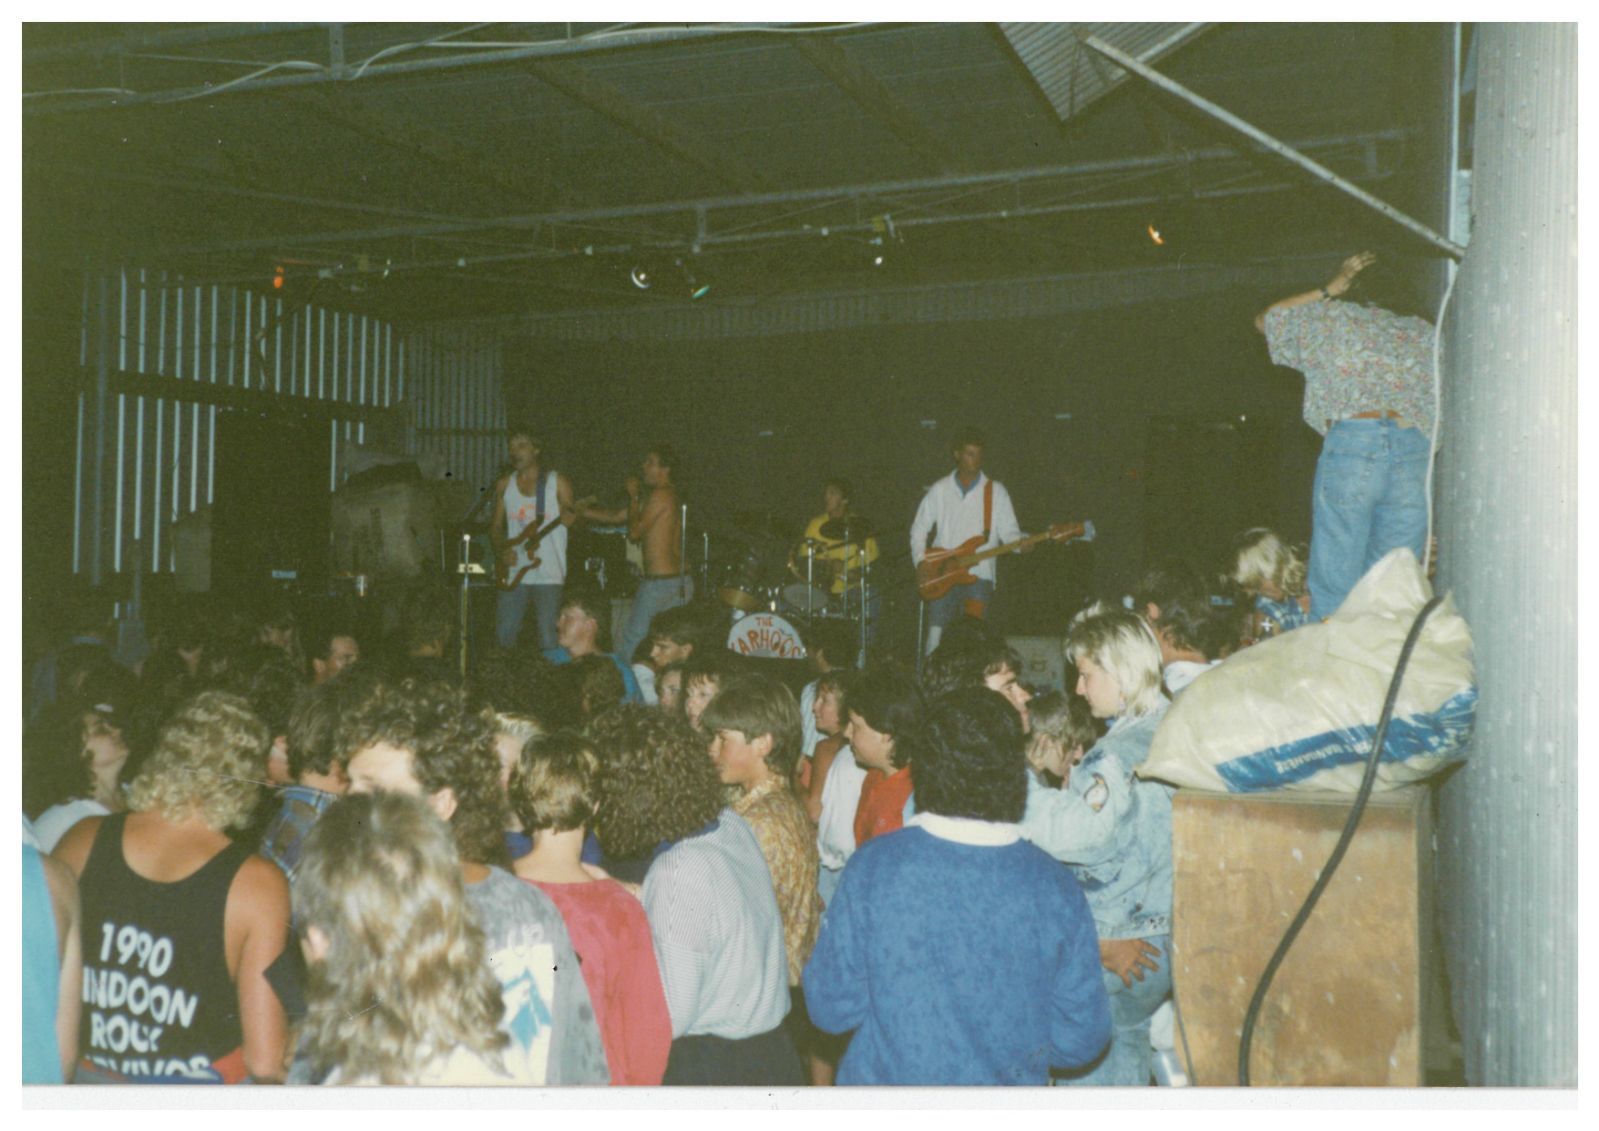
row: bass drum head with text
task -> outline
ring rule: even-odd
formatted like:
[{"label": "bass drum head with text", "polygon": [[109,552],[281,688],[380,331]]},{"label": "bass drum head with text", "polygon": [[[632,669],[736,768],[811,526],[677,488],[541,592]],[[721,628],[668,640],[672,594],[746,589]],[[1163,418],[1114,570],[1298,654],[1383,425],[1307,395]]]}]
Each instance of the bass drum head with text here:
[{"label": "bass drum head with text", "polygon": [[743,656],[776,659],[804,659],[807,654],[801,636],[793,624],[780,615],[768,612],[758,612],[741,617],[733,623],[727,641],[727,649]]}]

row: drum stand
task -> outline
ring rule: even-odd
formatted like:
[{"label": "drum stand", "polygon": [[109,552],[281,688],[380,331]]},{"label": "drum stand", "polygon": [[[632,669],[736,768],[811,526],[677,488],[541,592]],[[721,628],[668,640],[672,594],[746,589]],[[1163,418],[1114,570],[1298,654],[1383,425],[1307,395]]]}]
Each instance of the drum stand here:
[{"label": "drum stand", "polygon": [[814,597],[815,593],[814,578],[815,550],[813,546],[808,546],[806,580],[807,587],[806,600],[807,604],[806,615],[808,621],[814,620]]},{"label": "drum stand", "polygon": [[483,566],[472,563],[471,558],[472,535],[463,531],[460,558],[457,568],[460,578],[458,615],[459,667],[463,680],[467,679],[470,624],[470,581],[473,573],[483,573]]},{"label": "drum stand", "polygon": [[863,543],[861,547],[862,565],[859,573],[860,581],[860,615],[861,639],[859,661],[856,666],[863,666],[866,661],[866,653],[868,645],[868,630],[869,618],[868,599],[870,560]]},{"label": "drum stand", "polygon": [[[683,502],[680,506],[680,594],[685,604],[689,599],[689,587],[687,567],[687,534],[688,512],[687,504]],[[631,657],[624,658],[624,663],[631,663]]]}]

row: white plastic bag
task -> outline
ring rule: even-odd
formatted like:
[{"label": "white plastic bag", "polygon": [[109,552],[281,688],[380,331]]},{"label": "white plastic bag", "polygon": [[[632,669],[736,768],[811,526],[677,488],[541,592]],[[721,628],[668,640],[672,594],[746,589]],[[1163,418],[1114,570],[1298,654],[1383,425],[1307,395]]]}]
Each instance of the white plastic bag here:
[{"label": "white plastic bag", "polygon": [[[1283,790],[1357,792],[1384,700],[1404,640],[1431,591],[1412,552],[1397,548],[1371,568],[1328,622],[1301,627],[1243,650],[1202,675],[1176,698],[1159,728],[1139,775],[1186,787],[1232,792]],[[1387,732],[1374,790],[1390,790],[1420,780],[1465,757],[1474,722],[1477,699],[1469,628],[1447,596],[1427,620],[1408,663]]]}]

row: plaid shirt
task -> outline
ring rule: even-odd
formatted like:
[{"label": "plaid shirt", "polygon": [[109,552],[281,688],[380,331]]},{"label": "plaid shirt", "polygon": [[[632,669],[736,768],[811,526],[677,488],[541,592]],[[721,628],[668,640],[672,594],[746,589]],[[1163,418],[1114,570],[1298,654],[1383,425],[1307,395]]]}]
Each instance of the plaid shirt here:
[{"label": "plaid shirt", "polygon": [[337,799],[337,795],[302,785],[293,785],[282,790],[282,806],[264,834],[259,853],[279,866],[292,884],[298,867],[306,836],[324,811]]}]

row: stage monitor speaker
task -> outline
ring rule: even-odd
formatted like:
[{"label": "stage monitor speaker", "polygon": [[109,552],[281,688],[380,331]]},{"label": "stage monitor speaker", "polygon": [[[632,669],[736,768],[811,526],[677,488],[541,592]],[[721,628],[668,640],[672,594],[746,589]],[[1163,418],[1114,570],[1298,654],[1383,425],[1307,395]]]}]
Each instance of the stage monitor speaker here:
[{"label": "stage monitor speaker", "polygon": [[[1006,642],[1021,660],[1022,670],[1017,673],[1019,681],[1038,693],[1049,690],[1063,691],[1067,689],[1068,668],[1063,653],[1064,638],[1059,636],[1006,636]],[[1069,673],[1075,684],[1076,669],[1071,669]]]}]

